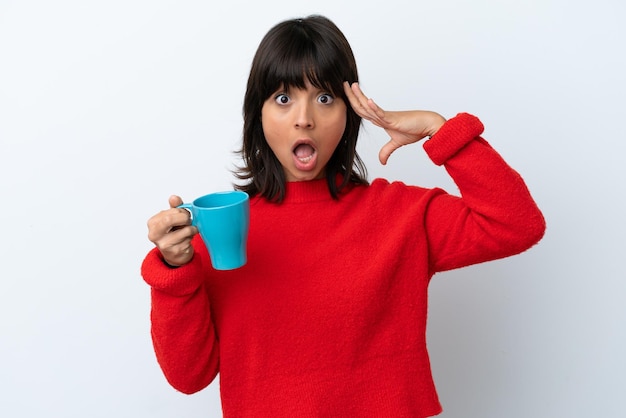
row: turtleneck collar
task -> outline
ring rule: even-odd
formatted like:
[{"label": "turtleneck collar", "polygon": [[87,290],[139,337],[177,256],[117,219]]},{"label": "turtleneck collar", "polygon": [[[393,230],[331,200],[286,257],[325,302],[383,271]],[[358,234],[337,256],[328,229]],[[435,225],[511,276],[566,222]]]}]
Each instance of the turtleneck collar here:
[{"label": "turtleneck collar", "polygon": [[[328,187],[326,178],[315,180],[286,182],[285,187],[285,198],[278,204],[295,204],[315,202],[326,201],[335,201],[332,196]],[[348,184],[339,194],[339,198],[344,195],[350,192],[355,186],[354,184]],[[338,186],[340,185],[343,179],[343,175],[337,175],[336,180]],[[264,197],[257,195],[256,199],[265,199]]]},{"label": "turtleneck collar", "polygon": [[323,179],[306,181],[290,182],[286,182],[286,191],[285,198],[283,202],[288,204],[293,203],[305,203],[317,201],[332,200],[331,194],[327,184],[327,181],[324,177]]}]

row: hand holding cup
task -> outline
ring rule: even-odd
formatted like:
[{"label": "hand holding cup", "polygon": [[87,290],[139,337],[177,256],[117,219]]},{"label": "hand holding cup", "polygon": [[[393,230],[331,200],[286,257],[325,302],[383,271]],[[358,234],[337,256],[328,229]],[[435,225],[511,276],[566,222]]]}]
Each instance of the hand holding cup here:
[{"label": "hand holding cup", "polygon": [[180,266],[186,264],[193,258],[194,252],[191,243],[192,238],[199,231],[196,227],[191,225],[191,217],[189,211],[177,207],[183,203],[182,199],[178,196],[173,195],[169,199],[170,208],[162,211],[152,217],[148,221],[148,239],[155,244],[161,253],[166,263],[172,266]]}]

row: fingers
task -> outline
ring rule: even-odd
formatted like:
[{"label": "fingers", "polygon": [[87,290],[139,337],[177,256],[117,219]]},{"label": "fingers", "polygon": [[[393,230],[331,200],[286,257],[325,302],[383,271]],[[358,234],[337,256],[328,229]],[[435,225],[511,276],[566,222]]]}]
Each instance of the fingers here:
[{"label": "fingers", "polygon": [[[385,118],[385,111],[378,106],[373,100],[368,98],[363,92],[357,82],[350,84],[345,81],[344,86],[345,92],[351,106],[358,115],[365,119],[370,121],[375,125],[386,129],[390,124]],[[391,153],[401,146],[391,140],[383,146],[379,153],[379,159],[381,164],[385,165]]]},{"label": "fingers", "polygon": [[189,213],[187,210],[178,208],[173,208],[159,212],[148,220],[149,239],[156,244],[162,237],[171,232],[181,229],[186,226],[191,225],[191,218]]},{"label": "fingers", "polygon": [[191,225],[191,216],[188,210],[176,207],[183,203],[182,199],[178,196],[173,195],[169,199],[170,208],[162,211],[151,217],[147,222],[148,230],[148,239],[156,245],[166,262],[173,266],[179,266],[188,263],[193,257],[193,248],[191,242],[194,235],[198,233],[197,227]]},{"label": "fingers", "polygon": [[175,195],[171,195],[168,200],[170,207],[171,208],[175,208],[183,204],[183,201],[179,196]]},{"label": "fingers", "polygon": [[172,232],[162,241],[158,247],[163,257],[168,264],[172,266],[180,266],[189,262],[193,258],[194,250],[191,243],[193,235],[189,233],[193,227],[185,227],[185,228]]},{"label": "fingers", "polygon": [[344,84],[344,91],[349,101],[350,105],[357,114],[362,117],[365,110],[365,107],[357,94],[360,90],[356,82],[351,85],[346,81]]},{"label": "fingers", "polygon": [[344,82],[344,88],[345,92],[351,106],[358,115],[367,120],[380,127],[384,127],[388,125],[388,122],[385,118],[386,115],[384,110],[377,105],[374,101],[366,96],[365,95],[360,88],[359,84],[356,82],[351,85],[347,82]]},{"label": "fingers", "polygon": [[188,263],[193,257],[193,248],[191,244],[192,238],[198,231],[196,227],[192,226],[189,212],[185,209],[174,208],[165,210],[154,216],[148,222],[148,239],[153,242],[169,265],[178,266]]},{"label": "fingers", "polygon": [[379,161],[380,161],[382,165],[386,165],[387,162],[390,155],[396,150],[402,146],[402,144],[398,143],[392,139],[384,145],[381,149],[379,153]]}]

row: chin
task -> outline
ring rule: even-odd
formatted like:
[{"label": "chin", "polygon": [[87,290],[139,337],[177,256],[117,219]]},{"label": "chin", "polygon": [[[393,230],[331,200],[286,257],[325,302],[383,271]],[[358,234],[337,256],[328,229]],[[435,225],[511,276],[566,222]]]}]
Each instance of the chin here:
[{"label": "chin", "polygon": [[321,180],[325,177],[325,173],[310,173],[306,174],[300,173],[296,176],[297,175],[292,175],[288,181],[300,182],[305,181]]}]

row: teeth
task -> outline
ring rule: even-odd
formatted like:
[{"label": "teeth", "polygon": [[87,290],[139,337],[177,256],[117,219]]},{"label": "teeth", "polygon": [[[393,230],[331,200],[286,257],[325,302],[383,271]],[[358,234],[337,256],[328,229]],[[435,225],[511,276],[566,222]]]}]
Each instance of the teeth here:
[{"label": "teeth", "polygon": [[298,159],[299,161],[303,163],[307,163],[314,157],[312,156],[307,156],[309,157],[299,158]]}]

